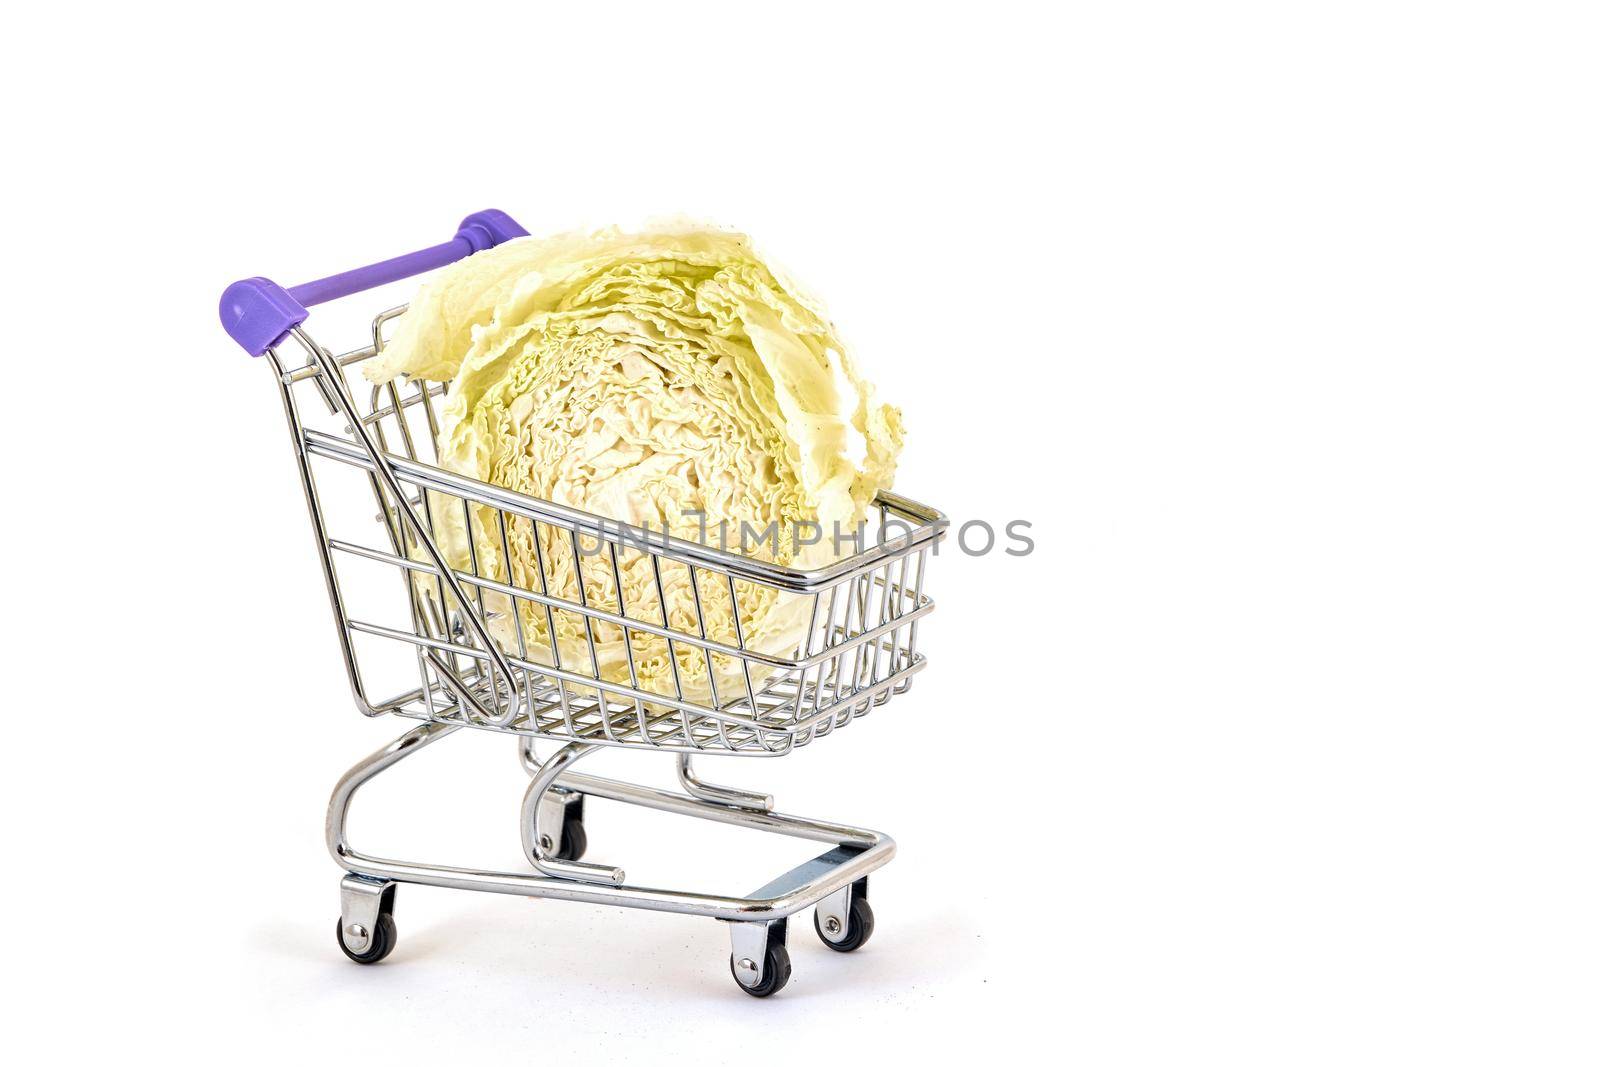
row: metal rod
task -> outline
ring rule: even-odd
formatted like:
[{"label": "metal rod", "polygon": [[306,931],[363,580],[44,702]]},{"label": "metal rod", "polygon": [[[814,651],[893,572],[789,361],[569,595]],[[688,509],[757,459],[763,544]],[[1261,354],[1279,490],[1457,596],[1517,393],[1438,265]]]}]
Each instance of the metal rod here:
[{"label": "metal rod", "polygon": [[554,775],[561,785],[594,796],[776,834],[831,843],[834,847],[745,897],[578,881],[538,874],[492,871],[383,858],[364,854],[350,845],[346,832],[350,804],[361,786],[381,772],[460,728],[432,722],[415,728],[355,765],[339,782],[330,798],[325,835],[331,855],[346,871],[371,878],[478,891],[559,899],[735,920],[778,918],[798,912],[887,863],[895,853],[895,842],[886,835],[843,825],[773,813],[733,808],[651,788],[571,773]]}]

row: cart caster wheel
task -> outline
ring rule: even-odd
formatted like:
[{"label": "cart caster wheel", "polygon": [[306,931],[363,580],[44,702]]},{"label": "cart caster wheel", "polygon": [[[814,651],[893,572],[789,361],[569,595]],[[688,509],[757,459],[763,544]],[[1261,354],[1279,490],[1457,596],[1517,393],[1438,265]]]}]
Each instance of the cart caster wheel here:
[{"label": "cart caster wheel", "polygon": [[550,858],[565,861],[579,861],[585,853],[588,845],[586,832],[581,819],[569,818],[563,822],[561,847]]},{"label": "cart caster wheel", "polygon": [[[523,802],[522,819],[523,849],[528,859],[537,866],[539,855],[551,861],[578,862],[585,854],[588,844],[584,821],[585,802],[582,794],[569,790],[537,792],[531,784]],[[538,832],[537,827],[549,828],[560,825],[559,842],[550,831]]]},{"label": "cart caster wheel", "polygon": [[830,948],[839,952],[849,952],[857,950],[870,939],[875,928],[875,917],[867,898],[867,878],[862,878],[846,888],[820,902],[814,912],[814,925],[820,939]]},{"label": "cart caster wheel", "polygon": [[336,937],[340,948],[348,958],[357,963],[374,964],[386,958],[393,950],[397,942],[397,931],[392,915],[386,911],[380,913],[375,928],[362,951],[353,950],[347,940],[347,932],[342,918],[336,922]]},{"label": "cart caster wheel", "polygon": [[745,985],[740,979],[740,959],[736,953],[730,956],[730,970],[739,988],[753,997],[764,998],[775,994],[787,984],[792,972],[790,959],[785,944],[773,942],[768,944],[763,964],[763,976],[761,982],[754,986]]},{"label": "cart caster wheel", "polygon": [[[820,939],[830,948],[839,952],[852,952],[864,945],[871,937],[875,927],[874,914],[868,901],[863,897],[856,896],[852,901],[849,908],[848,925],[841,938],[838,934],[831,934],[825,924],[830,923],[837,925],[837,919],[831,918],[825,920],[820,912],[814,913],[814,924]],[[838,936],[838,940],[830,939]]]}]

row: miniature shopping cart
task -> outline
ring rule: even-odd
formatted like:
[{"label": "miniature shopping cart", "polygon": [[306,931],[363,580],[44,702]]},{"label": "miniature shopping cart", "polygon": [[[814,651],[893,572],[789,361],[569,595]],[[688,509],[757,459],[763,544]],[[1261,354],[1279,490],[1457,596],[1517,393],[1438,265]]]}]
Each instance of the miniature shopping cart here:
[{"label": "miniature shopping cart", "polygon": [[[326,822],[327,846],[344,870],[337,943],[357,963],[377,963],[395,948],[394,899],[400,882],[702,915],[729,923],[734,979],[749,995],[768,997],[788,980],[787,918],[812,905],[822,942],[843,953],[859,948],[874,931],[866,877],[893,857],[894,841],[874,831],[776,813],[767,795],[709,784],[696,775],[696,755],[780,756],[829,735],[909,689],[926,660],[917,652],[918,624],[934,607],[923,590],[927,560],[948,525],[941,513],[885,491],[877,497],[870,533],[847,542],[853,552],[818,570],[796,570],[709,543],[638,529],[461,476],[435,464],[445,385],[421,380],[371,386],[351,371],[378,354],[403,306],[377,315],[366,344],[340,356],[321,346],[303,329],[308,308],[426,272],[527,233],[501,211],[470,215],[447,243],[288,289],[260,277],[237,282],[224,293],[220,313],[230,335],[253,356],[265,354],[281,394],[354,700],[362,713],[422,719],[422,723],[352,768],[333,791]],[[532,871],[498,872],[375,857],[356,850],[346,838],[347,811],[360,786],[405,758],[463,727],[517,736],[521,763],[532,779],[521,809],[521,845]],[[824,843],[828,850],[744,896],[713,895],[635,885],[615,866],[586,862],[585,803],[591,796]],[[674,755],[681,793],[577,773],[573,764],[603,747],[656,750]],[[533,545],[570,545],[576,588],[553,582],[541,556],[533,574],[511,575],[481,564],[476,543],[505,544],[510,530],[530,536]],[[753,596],[797,598],[809,619],[790,648],[762,648],[738,627],[740,600]],[[706,692],[675,679],[667,691],[640,685],[634,643],[649,642],[705,659]],[[618,558],[641,553],[653,571],[657,598],[644,604],[625,603],[619,576],[614,602],[600,602],[586,592],[583,568],[618,568]],[[618,682],[594,654],[597,627],[622,636],[629,676]],[[674,575],[694,596],[690,624],[668,617],[662,577]],[[555,639],[557,614],[580,621],[589,655],[575,657]],[[701,601],[713,592],[732,607],[733,636],[708,628]],[[444,543],[444,524],[459,519],[470,561]],[[541,760],[536,740],[560,743]],[[550,622],[542,631],[523,622],[538,615]]]}]

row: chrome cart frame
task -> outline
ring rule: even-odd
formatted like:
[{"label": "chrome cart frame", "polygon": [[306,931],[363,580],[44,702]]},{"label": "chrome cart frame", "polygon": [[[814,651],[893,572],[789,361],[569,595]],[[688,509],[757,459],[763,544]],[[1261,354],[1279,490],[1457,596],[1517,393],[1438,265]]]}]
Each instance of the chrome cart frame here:
[{"label": "chrome cart frame", "polygon": [[[873,931],[866,877],[894,856],[893,839],[874,831],[776,813],[771,796],[705,783],[692,765],[696,754],[780,756],[837,730],[907,690],[926,662],[917,649],[918,623],[934,606],[923,590],[927,563],[947,524],[941,513],[892,494],[880,493],[871,536],[855,535],[854,552],[819,569],[799,570],[705,543],[639,530],[463,477],[437,465],[442,384],[422,381],[373,385],[361,405],[350,371],[383,350],[385,329],[405,308],[378,315],[366,345],[336,357],[305,332],[306,308],[430,270],[525,233],[505,215],[490,211],[468,216],[451,242],[287,290],[259,277],[229,286],[222,303],[223,325],[248,352],[265,356],[279,386],[353,696],[360,711],[424,721],[347,772],[332,793],[326,827],[328,849],[344,870],[337,940],[350,959],[374,964],[395,948],[394,888],[402,882],[707,916],[730,923],[732,971],[741,989],[757,997],[774,993],[788,980],[787,917],[811,906],[822,941],[839,952],[857,949]],[[463,728],[517,735],[521,762],[531,779],[521,811],[521,845],[533,872],[487,871],[371,856],[354,849],[345,835],[349,808],[360,786],[405,758]],[[824,843],[828,849],[743,897],[634,886],[619,867],[585,861],[585,802],[593,797]],[[573,765],[601,747],[662,750],[674,755],[679,793],[578,773]],[[763,644],[741,624],[740,601],[786,606],[797,627]],[[644,568],[654,595],[643,604],[626,602],[623,568]],[[397,664],[407,679],[396,696],[374,700],[375,676]],[[671,668],[647,677],[641,666],[650,653]],[[534,752],[538,737],[561,743],[546,759]],[[365,499],[366,509],[341,517],[336,506]],[[382,581],[363,585],[351,571],[363,567]],[[338,476],[352,479],[353,493],[333,490]],[[307,424],[325,412],[333,433]]]}]

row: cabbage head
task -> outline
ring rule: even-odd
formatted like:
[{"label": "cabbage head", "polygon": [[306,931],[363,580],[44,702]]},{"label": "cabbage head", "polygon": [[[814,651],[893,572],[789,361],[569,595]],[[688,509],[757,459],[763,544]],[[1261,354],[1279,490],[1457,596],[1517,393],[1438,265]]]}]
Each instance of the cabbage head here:
[{"label": "cabbage head", "polygon": [[[810,568],[834,558],[833,526],[854,530],[879,489],[890,485],[902,437],[899,411],[876,400],[819,306],[755,254],[746,236],[707,227],[677,224],[629,234],[615,230],[514,241],[468,257],[424,284],[367,375],[380,383],[397,377],[449,381],[438,446],[440,465],[461,474],[601,517],[714,544],[726,528],[728,547],[783,564]],[[658,574],[648,555],[629,547],[616,554],[588,539],[576,551],[567,533],[513,517],[502,541],[495,512],[485,509],[471,518],[473,546],[482,575],[577,602],[580,566],[587,604],[658,625],[698,636],[697,598],[709,638],[793,656],[811,624],[811,599],[737,582],[737,631],[726,577],[702,570],[695,590],[686,565],[663,563]],[[522,601],[514,621],[508,599],[491,594],[485,598],[496,638],[509,653],[650,691],[704,702],[713,683],[722,704],[745,693],[738,662],[680,643],[634,632],[632,674],[620,625],[593,623],[594,655],[583,616]],[[448,507],[436,533],[453,566],[470,570],[467,522]],[[740,545],[740,526],[780,533]],[[794,533],[820,523],[821,542]]]}]

